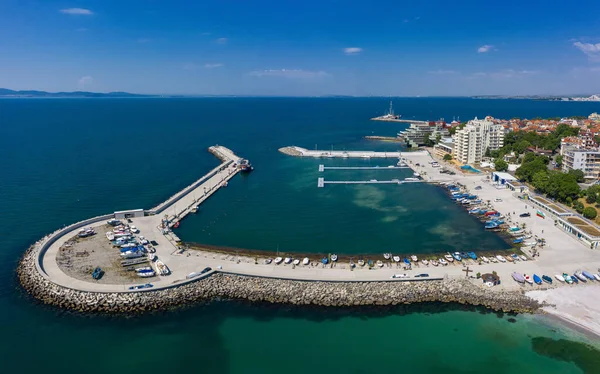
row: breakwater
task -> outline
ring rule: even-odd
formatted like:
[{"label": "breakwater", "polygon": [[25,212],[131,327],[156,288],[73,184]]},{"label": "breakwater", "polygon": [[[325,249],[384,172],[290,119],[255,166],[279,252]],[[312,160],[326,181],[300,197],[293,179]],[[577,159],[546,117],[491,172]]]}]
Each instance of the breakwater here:
[{"label": "breakwater", "polygon": [[80,312],[122,313],[141,312],[174,307],[190,303],[215,299],[233,299],[295,305],[310,305],[330,307],[346,307],[372,305],[385,306],[426,302],[451,302],[484,306],[496,311],[530,313],[537,311],[541,305],[521,292],[484,289],[472,284],[469,280],[455,279],[409,282],[333,282],[288,280],[217,273],[191,283],[155,290],[151,289],[129,293],[95,292],[80,291],[60,286],[43,277],[37,270],[35,264],[37,257],[33,246],[23,256],[17,271],[20,282],[29,294],[43,303]]}]

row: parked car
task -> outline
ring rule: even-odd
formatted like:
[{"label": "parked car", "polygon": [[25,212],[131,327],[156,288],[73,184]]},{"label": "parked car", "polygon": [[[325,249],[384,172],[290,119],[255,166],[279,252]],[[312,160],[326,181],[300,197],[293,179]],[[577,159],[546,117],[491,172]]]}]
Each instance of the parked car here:
[{"label": "parked car", "polygon": [[528,212],[520,214],[520,217],[529,217],[532,215]]},{"label": "parked car", "polygon": [[497,202],[501,202],[504,201],[500,198],[495,198],[494,201]]},{"label": "parked car", "polygon": [[423,273],[421,274],[416,274],[415,277],[429,277],[429,274]]},{"label": "parked car", "polygon": [[476,185],[475,190],[480,190],[483,188],[481,186],[477,186]]},{"label": "parked car", "polygon": [[204,268],[201,272],[201,274],[204,274],[212,270],[210,267],[208,267]]}]

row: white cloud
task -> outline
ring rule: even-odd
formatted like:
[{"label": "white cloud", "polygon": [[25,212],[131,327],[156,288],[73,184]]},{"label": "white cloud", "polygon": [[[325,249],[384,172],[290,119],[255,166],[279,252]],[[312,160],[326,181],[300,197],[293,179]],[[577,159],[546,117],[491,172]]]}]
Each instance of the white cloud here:
[{"label": "white cloud", "polygon": [[492,50],[493,48],[493,46],[491,45],[484,45],[480,47],[479,46],[478,51],[477,49],[478,53],[486,53]]},{"label": "white cloud", "polygon": [[356,47],[347,47],[349,48],[344,48],[343,50],[346,55],[355,55],[360,53],[364,50],[362,48]]},{"label": "white cloud", "polygon": [[78,80],[79,85],[83,87],[83,86],[88,85],[93,83],[93,78],[90,76],[84,76]]},{"label": "white cloud", "polygon": [[248,74],[256,77],[276,77],[292,79],[311,79],[328,77],[331,75],[324,71],[311,71],[299,69],[271,69],[267,70],[253,71]]},{"label": "white cloud", "polygon": [[216,38],[216,43],[219,44],[227,44],[228,40],[228,38],[222,37],[217,39]]},{"label": "white cloud", "polygon": [[67,8],[65,9],[61,9],[60,12],[65,14],[76,15],[92,15],[94,14],[91,10],[82,8]]},{"label": "white cloud", "polygon": [[595,44],[589,43],[582,43],[578,41],[572,44],[589,57],[591,60],[596,61],[600,61],[600,43]]},{"label": "white cloud", "polygon": [[204,66],[204,68],[217,68],[222,67],[225,65],[221,63],[206,63]]}]

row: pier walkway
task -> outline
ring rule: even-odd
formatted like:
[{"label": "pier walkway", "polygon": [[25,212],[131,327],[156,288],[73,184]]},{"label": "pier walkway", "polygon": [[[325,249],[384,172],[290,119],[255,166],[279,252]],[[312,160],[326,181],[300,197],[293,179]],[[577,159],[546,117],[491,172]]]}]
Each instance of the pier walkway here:
[{"label": "pier walkway", "polygon": [[352,167],[344,167],[346,166],[340,167],[335,167],[329,166],[319,165],[319,172],[322,172],[326,170],[385,170],[406,169],[411,167],[407,166],[396,166],[392,165],[383,167],[377,166],[368,167],[364,166]]},{"label": "pier walkway", "polygon": [[379,181],[381,180],[358,181],[327,181],[322,178],[318,178],[318,187],[321,188],[325,186],[325,184],[397,184],[399,185],[407,183],[418,183],[425,182],[422,180],[415,181],[407,180],[397,180],[399,179],[391,180],[387,180]]},{"label": "pier walkway", "polygon": [[317,150],[309,150],[301,147],[293,146],[285,147],[279,149],[280,152],[293,156],[302,157],[327,158],[362,158],[366,159],[375,158],[398,158],[409,155],[419,153],[427,156],[427,152],[423,151],[409,152],[388,152],[366,151],[339,151]]}]

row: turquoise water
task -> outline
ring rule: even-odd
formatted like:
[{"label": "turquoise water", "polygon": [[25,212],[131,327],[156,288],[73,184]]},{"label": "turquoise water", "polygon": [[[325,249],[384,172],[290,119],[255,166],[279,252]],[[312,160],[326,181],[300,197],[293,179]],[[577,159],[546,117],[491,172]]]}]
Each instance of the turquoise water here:
[{"label": "turquoise water", "polygon": [[[412,367],[424,373],[467,372],[511,373],[516,369],[549,373],[582,373],[575,364],[534,353],[531,339],[540,336],[580,341],[582,337],[568,330],[555,330],[535,319],[519,316],[510,324],[507,317],[442,306],[370,311],[330,311],[248,306],[228,301],[140,317],[120,318],[79,316],[38,305],[21,293],[13,273],[19,258],[30,243],[65,224],[114,210],[153,207],[219,163],[206,149],[212,144],[224,144],[252,161],[257,170],[246,177],[237,177],[203,206],[201,213],[182,222],[181,233],[186,239],[218,244],[271,250],[278,245],[284,250],[327,251],[332,247],[347,253],[391,249],[426,252],[448,247],[473,248],[503,244],[496,236],[482,234],[481,226],[451,204],[440,189],[429,186],[336,186],[317,189],[318,163],[377,163],[373,161],[303,160],[278,154],[278,147],[294,144],[308,148],[361,149],[396,150],[398,145],[363,141],[363,135],[393,135],[401,128],[396,124],[367,121],[387,108],[386,99],[229,99],[37,100],[0,100],[0,237],[0,318],[3,328],[0,347],[6,372],[118,372],[208,370],[219,373],[294,372],[403,372]],[[579,103],[454,99],[399,99],[393,103],[406,118],[432,118],[458,116],[464,119],[478,116],[519,117],[583,115],[600,110],[598,103]],[[326,179],[406,177],[408,171],[324,172]]]}]

